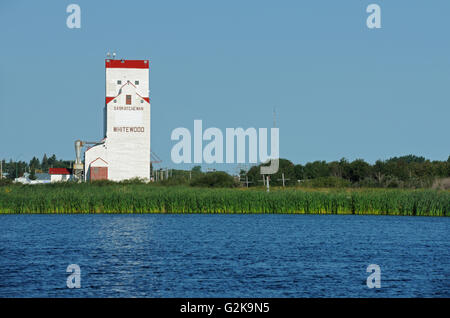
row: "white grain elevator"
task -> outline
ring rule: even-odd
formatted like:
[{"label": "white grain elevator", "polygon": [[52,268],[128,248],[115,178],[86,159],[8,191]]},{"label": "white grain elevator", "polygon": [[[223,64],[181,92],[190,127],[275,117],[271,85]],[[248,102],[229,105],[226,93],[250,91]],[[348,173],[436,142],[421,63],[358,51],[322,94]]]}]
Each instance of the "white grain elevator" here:
[{"label": "white grain elevator", "polygon": [[149,87],[149,60],[125,60],[105,59],[106,79],[106,88],[104,114],[104,139],[85,151],[84,175],[86,180],[97,180],[106,179],[116,181],[137,178],[148,180],[150,176],[150,110]]}]

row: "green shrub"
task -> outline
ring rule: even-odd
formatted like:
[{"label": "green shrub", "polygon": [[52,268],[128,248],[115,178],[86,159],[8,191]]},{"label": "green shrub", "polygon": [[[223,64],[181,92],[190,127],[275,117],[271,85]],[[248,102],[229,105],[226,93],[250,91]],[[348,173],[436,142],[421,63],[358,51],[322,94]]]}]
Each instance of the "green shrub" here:
[{"label": "green shrub", "polygon": [[193,179],[190,184],[195,187],[200,187],[221,188],[230,188],[238,186],[238,184],[234,178],[228,174],[219,170],[218,172],[209,172],[201,175]]},{"label": "green shrub", "polygon": [[187,177],[183,176],[175,176],[168,179],[165,179],[161,181],[158,181],[158,184],[165,186],[175,186],[188,185],[189,183],[189,181]]},{"label": "green shrub", "polygon": [[307,187],[318,188],[335,188],[350,187],[352,183],[348,180],[342,178],[334,177],[320,177],[314,179],[306,180],[301,183],[301,186]]},{"label": "green shrub", "polygon": [[3,186],[10,185],[12,184],[12,180],[7,178],[4,178],[0,179],[0,187]]}]

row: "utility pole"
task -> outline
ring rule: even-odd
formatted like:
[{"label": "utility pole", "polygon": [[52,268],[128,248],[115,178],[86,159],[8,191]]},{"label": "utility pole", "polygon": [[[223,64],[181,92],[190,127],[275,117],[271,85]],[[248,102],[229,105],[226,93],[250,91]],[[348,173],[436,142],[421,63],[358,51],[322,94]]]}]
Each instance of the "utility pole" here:
[{"label": "utility pole", "polygon": [[263,180],[257,180],[261,182],[262,181],[267,190],[265,191],[269,192],[270,190],[270,184],[269,179],[270,181],[270,175],[265,176],[264,174],[263,176]]},{"label": "utility pole", "polygon": [[[246,187],[248,188],[250,183],[254,183],[253,182],[248,180],[248,176],[247,175],[245,181],[242,181],[245,185],[246,183]],[[241,179],[239,179],[240,181],[241,182]]]},{"label": "utility pole", "polygon": [[262,180],[258,180],[259,182],[263,182],[263,185],[266,186],[266,178],[263,174],[262,176]]},{"label": "utility pole", "polygon": [[254,182],[249,182],[248,180],[248,176],[246,176],[246,187],[248,188],[249,187],[249,183],[253,183]]},{"label": "utility pole", "polygon": [[3,178],[2,173],[2,167],[3,159],[1,159],[0,162],[0,180]]},{"label": "utility pole", "polygon": [[278,181],[282,181],[282,184],[284,188],[285,186],[285,181],[289,181],[291,179],[285,179],[284,173],[282,173],[282,179],[278,179]]}]

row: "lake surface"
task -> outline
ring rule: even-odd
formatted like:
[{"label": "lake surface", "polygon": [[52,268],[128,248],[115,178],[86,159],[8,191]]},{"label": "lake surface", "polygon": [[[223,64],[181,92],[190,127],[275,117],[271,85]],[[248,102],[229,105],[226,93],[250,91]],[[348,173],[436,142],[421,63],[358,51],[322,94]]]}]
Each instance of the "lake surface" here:
[{"label": "lake surface", "polygon": [[[450,297],[450,218],[334,215],[148,215],[0,215],[0,297]],[[70,289],[65,285],[68,274],[65,270],[70,263],[81,267],[81,289]],[[378,264],[381,269],[381,289],[369,289],[366,284],[368,264]]]}]

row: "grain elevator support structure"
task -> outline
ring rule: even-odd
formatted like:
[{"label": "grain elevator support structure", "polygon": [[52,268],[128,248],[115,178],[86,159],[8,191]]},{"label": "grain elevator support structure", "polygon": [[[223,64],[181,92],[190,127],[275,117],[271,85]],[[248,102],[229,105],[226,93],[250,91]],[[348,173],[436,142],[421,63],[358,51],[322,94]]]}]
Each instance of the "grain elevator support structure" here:
[{"label": "grain elevator support structure", "polygon": [[104,112],[104,140],[85,151],[85,180],[95,180],[104,179],[119,181],[133,178],[150,179],[150,111],[149,88],[149,60],[123,60],[105,59],[106,73],[106,96]]}]

